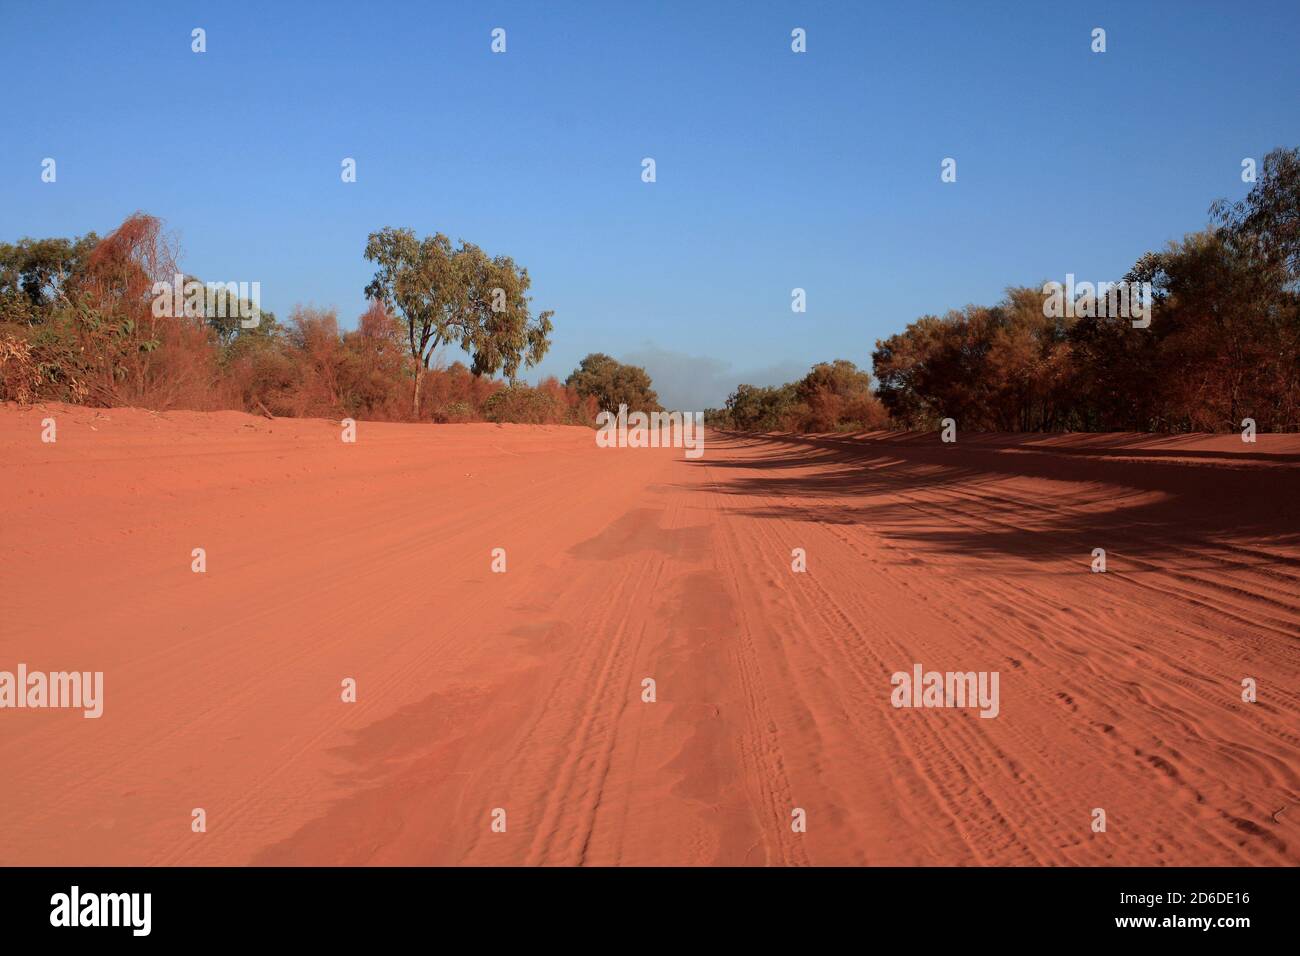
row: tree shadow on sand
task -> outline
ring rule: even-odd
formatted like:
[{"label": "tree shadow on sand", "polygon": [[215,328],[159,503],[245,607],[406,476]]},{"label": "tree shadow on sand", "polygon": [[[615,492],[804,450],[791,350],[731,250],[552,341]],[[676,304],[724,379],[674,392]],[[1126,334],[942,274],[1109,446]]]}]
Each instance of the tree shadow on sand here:
[{"label": "tree shadow on sand", "polygon": [[1087,561],[1094,546],[1181,568],[1250,567],[1277,576],[1279,588],[1300,587],[1300,454],[1188,448],[1185,440],[1132,436],[1070,436],[1068,449],[1059,436],[976,436],[945,446],[934,433],[854,437],[714,434],[706,458],[692,464],[729,475],[715,489],[740,500],[737,511],[750,516],[866,526],[879,535],[932,549],[976,556],[1072,557]]}]

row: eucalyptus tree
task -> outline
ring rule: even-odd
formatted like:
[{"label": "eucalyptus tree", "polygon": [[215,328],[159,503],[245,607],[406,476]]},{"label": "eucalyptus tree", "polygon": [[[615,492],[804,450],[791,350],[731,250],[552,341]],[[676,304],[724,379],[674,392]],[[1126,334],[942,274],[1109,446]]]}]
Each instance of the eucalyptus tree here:
[{"label": "eucalyptus tree", "polygon": [[408,348],[415,364],[412,409],[418,419],[421,381],[439,347],[456,344],[471,355],[474,375],[502,373],[513,382],[521,368],[537,364],[549,349],[553,311],[530,315],[530,275],[507,256],[489,257],[479,246],[462,241],[455,247],[442,232],[420,240],[412,229],[387,227],[369,236],[364,256],[378,267],[364,294],[400,315],[406,326]]}]

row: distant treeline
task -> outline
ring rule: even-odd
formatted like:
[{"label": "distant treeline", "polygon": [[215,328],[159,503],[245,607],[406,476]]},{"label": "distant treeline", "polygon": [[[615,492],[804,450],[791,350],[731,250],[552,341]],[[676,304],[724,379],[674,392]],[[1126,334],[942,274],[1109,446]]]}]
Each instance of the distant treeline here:
[{"label": "distant treeline", "polygon": [[883,427],[934,429],[944,417],[971,431],[1237,431],[1251,417],[1261,431],[1300,431],[1300,148],[1270,152],[1248,197],[1238,204],[1214,203],[1211,227],[1142,257],[1122,280],[1129,287],[1151,284],[1149,324],[1114,314],[1114,298],[1079,296],[1062,309],[1042,287],[1011,287],[1002,302],[922,317],[894,336],[878,341],[871,358],[876,387],[868,394],[867,376],[845,361],[818,366],[799,383],[764,388],[742,385],[708,418],[714,425],[749,430],[858,430]]},{"label": "distant treeline", "polygon": [[784,431],[817,432],[878,429],[889,426],[889,414],[872,390],[871,376],[846,359],[815,365],[807,376],[797,382],[773,387],[741,385],[729,396],[725,409],[709,409],[705,411],[705,423],[716,427],[746,431]]}]

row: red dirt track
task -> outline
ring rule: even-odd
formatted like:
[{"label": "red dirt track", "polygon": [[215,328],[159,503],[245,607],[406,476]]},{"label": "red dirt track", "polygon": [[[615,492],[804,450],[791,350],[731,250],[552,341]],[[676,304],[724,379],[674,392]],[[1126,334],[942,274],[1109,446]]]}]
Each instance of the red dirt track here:
[{"label": "red dirt track", "polygon": [[[558,427],[358,423],[355,445],[331,422],[217,414],[0,406],[0,669],[104,671],[104,715],[95,721],[74,710],[0,709],[0,864],[626,864],[1295,865],[1300,862],[1300,437],[1014,436],[879,435],[850,437],[709,436],[703,460],[686,461],[680,450],[596,448],[592,430]],[[1000,711],[892,708],[890,676],[917,663],[934,670],[1000,672]],[[39,440],[44,417],[58,421],[57,444]],[[791,549],[806,549],[808,573],[791,572]],[[191,549],[206,548],[207,573],[191,572]],[[506,549],[508,572],[491,573],[492,548]],[[1089,570],[1096,547],[1107,550],[1107,574]],[[1241,701],[1245,677],[1258,681],[1258,703]],[[507,810],[507,832],[491,832],[493,808]],[[206,810],[207,833],[191,832],[192,809]],[[794,807],[807,811],[807,833],[791,832]],[[641,702],[643,678],[657,681],[657,702]],[[346,677],[357,680],[357,703],[340,700]],[[1106,833],[1091,831],[1093,808],[1107,812]]]}]

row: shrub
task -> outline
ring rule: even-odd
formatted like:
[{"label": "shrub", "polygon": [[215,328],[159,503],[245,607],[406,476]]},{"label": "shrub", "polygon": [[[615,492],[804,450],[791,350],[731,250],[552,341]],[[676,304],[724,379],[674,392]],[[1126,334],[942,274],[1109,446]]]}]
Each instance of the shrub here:
[{"label": "shrub", "polygon": [[433,417],[435,422],[442,423],[464,423],[476,420],[475,411],[469,403],[464,401],[454,401],[434,410]]},{"label": "shrub", "polygon": [[568,420],[568,409],[551,390],[535,388],[524,383],[514,383],[492,394],[483,404],[484,415],[488,421],[499,423],[505,422],[531,424],[560,424]]},{"label": "shrub", "polygon": [[41,383],[41,376],[28,342],[12,334],[0,334],[0,400],[13,400],[24,405],[32,404],[37,398]]}]

